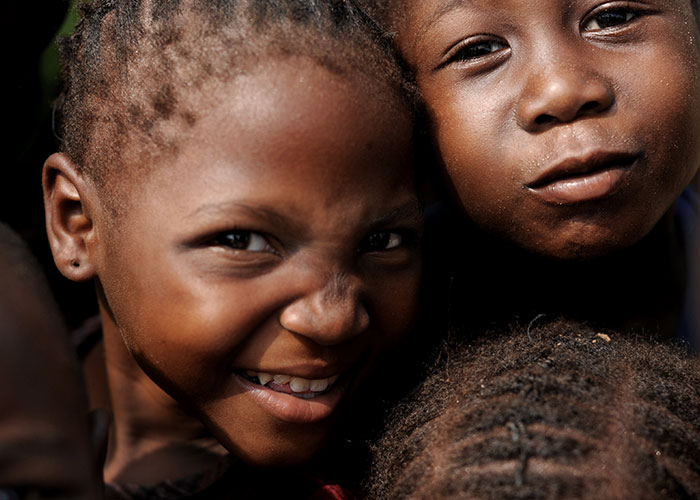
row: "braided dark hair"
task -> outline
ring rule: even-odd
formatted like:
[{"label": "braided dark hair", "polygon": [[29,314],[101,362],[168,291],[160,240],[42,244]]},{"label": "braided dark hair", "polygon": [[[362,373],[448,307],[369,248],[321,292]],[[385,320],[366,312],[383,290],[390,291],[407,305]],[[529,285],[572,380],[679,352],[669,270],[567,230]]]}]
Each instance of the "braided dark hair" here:
[{"label": "braided dark hair", "polygon": [[385,434],[374,447],[373,473],[368,483],[370,499],[437,499],[441,498],[498,499],[700,499],[700,360],[679,348],[598,332],[577,323],[555,322],[530,331],[524,330],[491,335],[471,348],[457,344],[445,349],[440,365],[414,395],[399,405],[389,417]]},{"label": "braided dark hair", "polygon": [[81,6],[82,15],[73,35],[62,42],[64,90],[57,104],[60,120],[61,148],[98,187],[103,186],[107,177],[119,179],[124,172],[143,167],[156,155],[177,151],[177,136],[198,120],[198,102],[193,96],[207,94],[204,85],[219,85],[252,68],[265,57],[307,56],[335,73],[361,75],[368,90],[392,88],[401,99],[405,97],[403,75],[390,46],[377,25],[350,0],[94,0]]}]

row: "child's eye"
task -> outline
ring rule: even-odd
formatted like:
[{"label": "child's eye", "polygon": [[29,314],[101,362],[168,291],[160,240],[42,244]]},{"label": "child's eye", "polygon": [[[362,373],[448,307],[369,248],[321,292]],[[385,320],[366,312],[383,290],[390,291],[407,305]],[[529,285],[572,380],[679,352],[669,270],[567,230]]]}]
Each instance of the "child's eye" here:
[{"label": "child's eye", "polygon": [[601,31],[622,26],[625,25],[637,17],[638,17],[638,13],[626,8],[612,8],[601,12],[596,12],[584,19],[582,26],[582,30],[589,32]]},{"label": "child's eye", "polygon": [[401,246],[404,242],[404,238],[399,232],[385,231],[380,231],[370,235],[363,240],[358,248],[358,252],[362,253],[384,251],[393,249]]},{"label": "child's eye", "polygon": [[477,36],[465,40],[454,47],[446,53],[444,65],[452,63],[471,62],[506,50],[508,47],[507,43],[497,38],[489,38],[482,36]]},{"label": "child's eye", "polygon": [[218,234],[212,239],[212,243],[216,246],[220,246],[230,248],[235,250],[239,250],[251,252],[269,252],[276,253],[275,249],[271,246],[266,237],[256,232],[244,230],[235,230]]}]

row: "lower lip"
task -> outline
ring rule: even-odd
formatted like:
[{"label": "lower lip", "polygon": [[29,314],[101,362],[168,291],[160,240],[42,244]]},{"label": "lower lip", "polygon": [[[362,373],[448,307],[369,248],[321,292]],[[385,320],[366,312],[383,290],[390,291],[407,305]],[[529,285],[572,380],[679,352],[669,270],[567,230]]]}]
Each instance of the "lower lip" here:
[{"label": "lower lip", "polygon": [[234,374],[235,379],[243,389],[245,394],[251,397],[256,403],[270,414],[280,420],[290,423],[312,423],[321,421],[329,417],[340,403],[348,385],[348,377],[344,377],[327,392],[311,399],[301,399],[286,393],[278,392],[261,385],[253,383],[240,375]]},{"label": "lower lip", "polygon": [[557,204],[575,204],[593,200],[610,195],[617,189],[629,171],[629,166],[615,167],[597,171],[589,175],[585,175],[563,179],[535,188],[528,188],[532,192],[547,202]]}]

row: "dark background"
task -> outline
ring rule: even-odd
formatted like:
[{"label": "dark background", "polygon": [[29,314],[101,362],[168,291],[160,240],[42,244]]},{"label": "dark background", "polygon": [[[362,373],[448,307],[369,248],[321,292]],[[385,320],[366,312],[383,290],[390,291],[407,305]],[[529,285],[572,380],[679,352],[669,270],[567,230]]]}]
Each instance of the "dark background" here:
[{"label": "dark background", "polygon": [[2,80],[4,129],[2,133],[3,171],[3,194],[0,198],[0,219],[18,232],[30,246],[44,271],[69,327],[74,328],[97,311],[93,284],[89,283],[73,283],[61,276],[54,266],[46,238],[41,185],[41,172],[44,160],[60,146],[52,127],[52,106],[60,88],[58,53],[54,38],[60,33],[69,33],[75,23],[76,13],[69,0],[45,0],[41,2],[7,2],[3,7],[0,30],[6,60]]}]

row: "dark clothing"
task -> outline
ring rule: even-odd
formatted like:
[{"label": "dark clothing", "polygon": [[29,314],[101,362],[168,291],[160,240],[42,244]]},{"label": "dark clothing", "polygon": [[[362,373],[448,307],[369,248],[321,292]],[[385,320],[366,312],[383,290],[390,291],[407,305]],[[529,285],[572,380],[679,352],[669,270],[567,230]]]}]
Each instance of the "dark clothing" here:
[{"label": "dark clothing", "polygon": [[[443,205],[432,206],[426,215],[425,286],[426,309],[424,332],[457,332],[467,338],[480,335],[491,329],[499,330],[515,323],[526,324],[545,316],[549,319],[562,317],[620,331],[661,332],[661,337],[682,339],[690,343],[696,350],[700,350],[700,201],[696,192],[687,189],[672,208],[672,217],[678,241],[669,241],[667,248],[654,247],[653,253],[646,251],[658,242],[668,226],[660,224],[641,242],[616,254],[581,262],[559,261],[524,251],[475,226],[460,214]],[[659,255],[659,259],[672,267],[653,266],[648,254]]]},{"label": "dark clothing", "polygon": [[689,188],[677,202],[677,214],[682,241],[682,245],[685,251],[685,257],[687,273],[687,280],[683,310],[680,327],[677,336],[689,343],[695,351],[700,351],[700,196]]},{"label": "dark clothing", "polygon": [[247,500],[283,499],[288,500],[349,500],[353,497],[337,484],[312,476],[300,471],[280,470],[262,470],[249,467],[225,458],[214,468],[206,472],[174,481],[165,481],[151,486],[106,484],[105,500],[178,500],[182,499],[203,500]]}]

